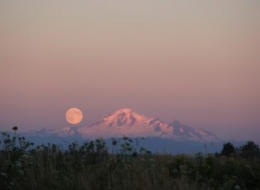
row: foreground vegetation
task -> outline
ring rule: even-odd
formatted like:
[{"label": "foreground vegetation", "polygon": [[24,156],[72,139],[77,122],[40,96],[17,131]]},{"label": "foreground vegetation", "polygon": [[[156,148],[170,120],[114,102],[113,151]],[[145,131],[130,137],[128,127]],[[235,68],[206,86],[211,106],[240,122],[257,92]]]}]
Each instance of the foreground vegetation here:
[{"label": "foreground vegetation", "polygon": [[200,153],[193,155],[180,155],[154,154],[142,147],[138,147],[138,139],[133,140],[125,137],[119,142],[115,139],[111,142],[115,148],[112,154],[108,153],[107,146],[102,139],[86,142],[82,145],[77,144],[77,142],[72,143],[65,149],[54,144],[43,145],[35,147],[32,142],[27,142],[24,137],[19,137],[16,133],[17,127],[13,127],[14,135],[4,133],[0,142],[0,189],[5,190],[9,189],[22,190],[48,190],[52,189],[59,190],[81,190],[86,189],[101,190],[105,189],[110,190],[156,190],[163,189],[190,190],[217,190],[221,189],[226,190],[255,190],[260,189],[260,166],[259,149],[257,145],[252,142],[235,149],[231,143],[224,144],[221,154],[208,155]]}]

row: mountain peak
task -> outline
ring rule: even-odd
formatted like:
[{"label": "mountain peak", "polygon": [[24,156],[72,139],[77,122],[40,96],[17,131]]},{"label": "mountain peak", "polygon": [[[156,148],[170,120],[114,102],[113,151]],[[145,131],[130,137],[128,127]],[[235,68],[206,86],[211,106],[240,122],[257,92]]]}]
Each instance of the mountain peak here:
[{"label": "mountain peak", "polygon": [[128,115],[134,113],[134,111],[132,109],[128,108],[124,108],[116,110],[113,114],[117,115],[122,114],[123,114],[123,113]]},{"label": "mountain peak", "polygon": [[136,122],[146,122],[150,119],[143,115],[141,115],[132,110],[133,109],[127,108],[122,108],[124,109],[120,109],[107,116],[104,119],[103,117],[103,121],[111,126],[115,126],[115,125],[119,126],[126,125],[130,126],[134,124]]},{"label": "mountain peak", "polygon": [[123,108],[116,111],[117,112],[121,112],[130,113],[134,111],[130,108]]}]

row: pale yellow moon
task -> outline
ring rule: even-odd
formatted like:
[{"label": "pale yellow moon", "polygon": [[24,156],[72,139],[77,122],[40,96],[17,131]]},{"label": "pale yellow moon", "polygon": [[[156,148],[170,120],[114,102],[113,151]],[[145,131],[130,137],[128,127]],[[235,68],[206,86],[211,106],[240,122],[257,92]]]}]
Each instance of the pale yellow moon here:
[{"label": "pale yellow moon", "polygon": [[67,110],[66,115],[65,117],[68,123],[73,124],[77,124],[81,122],[83,118],[83,114],[81,110],[77,108],[69,108],[71,109]]}]

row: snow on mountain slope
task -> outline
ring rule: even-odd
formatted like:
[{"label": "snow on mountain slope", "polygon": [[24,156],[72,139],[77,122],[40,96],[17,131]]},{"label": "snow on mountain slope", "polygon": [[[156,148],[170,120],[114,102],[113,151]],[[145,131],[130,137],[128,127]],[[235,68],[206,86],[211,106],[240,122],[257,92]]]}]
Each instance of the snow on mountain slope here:
[{"label": "snow on mountain slope", "polygon": [[127,108],[123,108],[125,109],[120,109],[106,116],[98,121],[93,123],[87,127],[82,127],[78,129],[78,132],[84,136],[89,137],[104,137],[102,138],[117,137],[127,136],[130,137],[152,137],[171,138],[179,140],[207,141],[216,141],[217,139],[215,135],[206,131],[202,129],[197,129],[190,127],[186,125],[182,125],[179,121],[176,120],[172,123],[168,124],[158,119],[148,117],[144,115],[140,115],[131,109]]},{"label": "snow on mountain slope", "polygon": [[70,127],[66,127],[55,131],[55,133],[59,134],[60,136],[75,135],[76,131],[77,130]]},{"label": "snow on mountain slope", "polygon": [[78,129],[79,133],[85,136],[98,137],[120,137],[124,136],[133,137],[160,136],[166,131],[170,132],[171,129],[168,129],[168,125],[161,121],[157,119],[147,117],[139,114],[128,108],[123,108],[125,109],[120,109],[111,114],[110,114],[98,121],[93,123],[88,127],[83,127]]},{"label": "snow on mountain slope", "polygon": [[123,108],[125,109],[120,109],[111,114],[110,114],[106,116],[100,120],[90,125],[91,126],[97,125],[104,124],[108,125],[110,127],[117,126],[121,126],[125,125],[130,126],[136,123],[148,123],[150,118],[147,118],[146,116],[138,114],[131,109],[127,108]]},{"label": "snow on mountain slope", "polygon": [[198,140],[209,141],[216,141],[217,139],[217,137],[213,134],[202,129],[198,129],[185,125],[181,124],[178,120],[174,120],[174,122],[170,123],[169,126],[170,127],[173,129],[173,133],[172,134],[175,138],[182,139]]}]

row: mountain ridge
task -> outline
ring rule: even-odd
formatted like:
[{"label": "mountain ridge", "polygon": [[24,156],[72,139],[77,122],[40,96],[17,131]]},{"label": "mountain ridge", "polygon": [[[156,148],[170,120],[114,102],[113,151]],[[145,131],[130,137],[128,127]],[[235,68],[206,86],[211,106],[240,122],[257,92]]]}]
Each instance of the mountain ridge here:
[{"label": "mountain ridge", "polygon": [[129,108],[122,108],[124,109],[119,109],[103,117],[87,126],[79,127],[66,127],[56,130],[45,129],[46,133],[43,129],[31,132],[31,135],[42,136],[46,135],[49,136],[64,136],[62,137],[71,136],[79,136],[85,138],[116,138],[124,136],[133,137],[156,137],[166,139],[182,140],[187,140],[203,142],[215,142],[219,139],[212,133],[200,128],[194,128],[187,125],[182,125],[176,118],[172,123],[167,123],[157,118],[148,117],[142,114],[140,114]]}]

